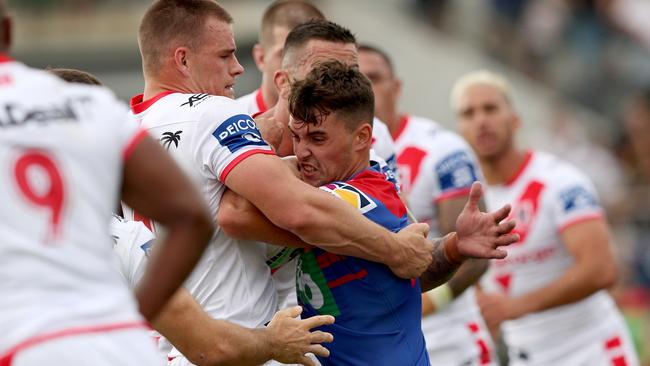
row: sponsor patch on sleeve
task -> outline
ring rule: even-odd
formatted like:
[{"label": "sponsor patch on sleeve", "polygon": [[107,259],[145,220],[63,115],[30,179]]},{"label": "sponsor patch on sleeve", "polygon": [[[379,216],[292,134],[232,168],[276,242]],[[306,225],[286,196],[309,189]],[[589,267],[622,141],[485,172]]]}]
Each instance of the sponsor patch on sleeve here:
[{"label": "sponsor patch on sleeve", "polygon": [[595,195],[583,187],[581,186],[574,186],[564,190],[559,194],[562,201],[564,212],[568,214],[577,210],[597,208],[600,206]]},{"label": "sponsor patch on sleeve", "polygon": [[449,155],[435,166],[435,170],[438,176],[440,189],[443,192],[456,189],[471,187],[472,183],[477,180],[477,177],[475,167],[469,155],[463,151],[459,151]]},{"label": "sponsor patch on sleeve", "polygon": [[227,147],[231,153],[234,153],[240,149],[247,146],[268,146],[262,138],[260,133],[253,119],[249,116],[244,114],[239,114],[231,117],[219,125],[215,131],[212,134],[222,146]]}]

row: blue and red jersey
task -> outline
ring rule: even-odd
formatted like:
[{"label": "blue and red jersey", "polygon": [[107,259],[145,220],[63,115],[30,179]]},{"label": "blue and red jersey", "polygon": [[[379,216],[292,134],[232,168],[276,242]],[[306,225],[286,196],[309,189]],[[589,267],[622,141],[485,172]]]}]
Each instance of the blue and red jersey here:
[{"label": "blue and red jersey", "polygon": [[[421,293],[419,281],[399,279],[386,265],[358,258],[338,255],[316,248],[304,251],[299,257],[296,281],[299,304],[304,308],[303,317],[327,314],[337,317],[335,324],[320,328],[334,335],[334,342],[326,346],[331,352],[330,358],[320,358],[322,365],[392,365],[430,365],[421,328]],[[396,191],[395,187],[380,171],[370,168],[357,174],[347,181],[330,183],[320,188],[342,199],[356,208],[367,218],[395,233],[408,225],[406,210]]]}]

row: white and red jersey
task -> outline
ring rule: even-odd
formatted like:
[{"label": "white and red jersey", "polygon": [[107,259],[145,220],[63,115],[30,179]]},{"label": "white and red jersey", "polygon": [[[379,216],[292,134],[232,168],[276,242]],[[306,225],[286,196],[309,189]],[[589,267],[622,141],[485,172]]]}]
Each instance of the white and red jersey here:
[{"label": "white and red jersey", "polygon": [[[604,216],[592,183],[574,167],[551,155],[540,152],[528,152],[524,162],[515,176],[503,185],[495,185],[486,187],[486,202],[490,210],[494,210],[508,203],[512,205],[510,219],[516,220],[515,230],[520,236],[520,241],[506,248],[508,255],[505,259],[492,261],[490,268],[480,281],[485,292],[497,292],[512,297],[518,297],[547,285],[559,278],[574,264],[574,259],[563,243],[561,237],[562,231],[575,224],[589,220],[603,220]],[[604,289],[577,302],[526,315],[518,319],[504,322],[502,329],[513,359],[520,357],[528,364],[562,364],[562,356],[568,347],[577,353],[596,342],[604,348],[607,341],[616,336],[624,347],[627,334],[620,315],[613,301]],[[627,359],[627,365],[634,364],[633,360]]]},{"label": "white and red jersey", "polygon": [[[403,115],[395,139],[398,167],[402,180],[402,187],[414,216],[421,222],[430,223],[432,236],[440,236],[437,224],[437,204],[447,199],[454,198],[468,194],[473,182],[482,178],[476,159],[468,144],[456,134],[443,128],[434,121],[420,117]],[[493,346],[477,305],[473,287],[469,288],[444,309],[422,319],[422,326],[432,365],[484,365],[497,364],[492,350]]]},{"label": "white and red jersey", "polygon": [[62,337],[132,328],[142,328],[146,325],[137,310],[135,299],[114,269],[108,225],[120,189],[124,163],[137,144],[146,134],[128,117],[126,108],[106,88],[65,82],[46,72],[29,68],[0,54],[0,203],[0,232],[3,238],[0,245],[0,365],[25,347]]},{"label": "white and red jersey", "polygon": [[387,167],[389,174],[392,174],[392,178],[397,185],[399,193],[401,181],[398,171],[396,158],[397,154],[396,146],[388,128],[384,122],[375,117],[373,120],[372,142],[370,155],[372,161],[375,156],[381,158]]},{"label": "white and red jersey", "polygon": [[[229,172],[243,160],[255,154],[273,154],[271,148],[263,141],[253,120],[235,101],[229,98],[204,94],[187,94],[172,92],[163,92],[146,101],[142,101],[142,94],[131,99],[131,108],[135,118],[154,138],[158,139],[189,176],[204,196],[213,217],[216,217],[220,201],[226,188],[224,183]],[[184,285],[208,314],[216,318],[228,320],[240,325],[250,327],[260,327],[269,321],[277,308],[277,300],[269,269],[265,262],[266,249],[262,243],[239,241],[228,236],[218,227],[205,253]],[[126,207],[125,218],[148,221]],[[147,223],[156,234],[156,223]]]},{"label": "white and red jersey", "polygon": [[262,91],[260,87],[258,89],[250,93],[240,97],[235,100],[239,103],[248,115],[255,117],[260,114],[266,112],[268,109],[264,101]]},{"label": "white and red jersey", "polygon": [[155,239],[154,235],[142,222],[136,221],[128,221],[114,215],[111,220],[110,225],[110,235],[114,242],[114,252],[118,258],[119,268],[119,272],[130,289],[135,289],[144,274]]}]

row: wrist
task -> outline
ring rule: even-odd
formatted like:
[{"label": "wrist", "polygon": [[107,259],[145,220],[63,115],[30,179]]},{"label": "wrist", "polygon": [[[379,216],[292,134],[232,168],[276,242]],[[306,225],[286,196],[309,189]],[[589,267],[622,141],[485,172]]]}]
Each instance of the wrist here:
[{"label": "wrist", "polygon": [[263,356],[268,359],[276,359],[280,354],[281,349],[279,343],[276,341],[278,337],[276,336],[275,331],[267,326],[263,328],[257,329],[253,329],[254,334],[258,344],[259,349],[260,349]]},{"label": "wrist", "polygon": [[456,232],[451,232],[444,237],[443,248],[446,259],[451,263],[458,265],[462,264],[466,258],[459,252],[458,245],[459,241],[458,236]]},{"label": "wrist", "polygon": [[450,287],[447,282],[425,293],[427,297],[431,302],[435,308],[434,311],[438,312],[442,310],[448,306],[453,300],[453,295]]}]

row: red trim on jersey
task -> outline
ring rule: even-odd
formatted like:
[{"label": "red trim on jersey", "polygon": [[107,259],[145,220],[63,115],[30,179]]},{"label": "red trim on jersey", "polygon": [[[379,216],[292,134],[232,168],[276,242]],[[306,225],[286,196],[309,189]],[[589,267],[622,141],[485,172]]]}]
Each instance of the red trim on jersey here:
[{"label": "red trim on jersey", "polygon": [[9,62],[11,62],[16,61],[7,55],[2,53],[1,53],[0,54],[0,63]]},{"label": "red trim on jersey", "polygon": [[587,221],[598,219],[604,219],[604,215],[602,213],[598,212],[599,213],[591,213],[580,216],[573,219],[565,223],[559,227],[559,231],[561,232],[570,227],[577,224]]},{"label": "red trim on jersey", "polygon": [[362,269],[362,270],[356,273],[351,273],[336,279],[328,282],[327,286],[331,289],[332,289],[345,284],[354,280],[360,279],[365,277],[369,274],[368,273],[365,269]]},{"label": "red trim on jersey", "polygon": [[517,170],[513,176],[508,179],[505,183],[506,187],[514,183],[522,174],[532,159],[533,155],[532,151],[526,151],[524,160]]},{"label": "red trim on jersey", "polygon": [[123,160],[126,161],[130,156],[134,150],[141,140],[147,136],[147,132],[143,129],[139,129],[139,131],[134,134],[134,135],[128,143],[125,148],[123,154]]},{"label": "red trim on jersey", "polygon": [[147,328],[147,323],[143,321],[135,321],[129,322],[94,326],[70,328],[49,333],[39,335],[29,338],[7,350],[0,358],[0,366],[10,366],[14,357],[20,352],[39,344],[59,338],[82,335],[82,334],[110,332],[120,330],[140,328]]},{"label": "red trim on jersey", "polygon": [[400,116],[399,125],[397,131],[393,134],[392,135],[394,141],[397,141],[400,136],[406,128],[406,127],[410,120],[410,116],[406,114]]},{"label": "red trim on jersey", "polygon": [[132,97],[130,101],[130,107],[133,113],[136,114],[142,113],[157,101],[165,96],[170,95],[168,94],[177,93],[174,91],[165,91],[155,95],[151,98],[145,101],[143,100],[144,96],[143,94],[139,94]]},{"label": "red trim on jersey", "polygon": [[239,163],[249,157],[256,154],[266,154],[275,155],[274,151],[269,150],[257,149],[253,149],[248,151],[247,151],[238,156],[229,163],[224,169],[221,174],[219,178],[220,182],[224,183],[228,175],[235,167]]},{"label": "red trim on jersey", "polygon": [[258,89],[255,97],[256,103],[259,110],[258,114],[259,113],[262,113],[268,110],[267,106],[265,104],[263,97],[262,88]]},{"label": "red trim on jersey", "polygon": [[606,341],[605,346],[606,349],[610,349],[617,348],[621,347],[621,342],[620,337],[616,336]]},{"label": "red trim on jersey", "polygon": [[471,322],[467,324],[467,326],[472,333],[478,333],[479,331],[479,327],[477,323]]},{"label": "red trim on jersey", "polygon": [[446,200],[452,199],[469,195],[471,188],[472,187],[462,187],[464,188],[460,188],[448,191],[444,193],[437,197],[434,201],[436,204]]},{"label": "red trim on jersey", "polygon": [[316,259],[320,269],[324,269],[335,263],[344,259],[344,258],[336,254],[327,252],[324,252],[316,257]]},{"label": "red trim on jersey", "polygon": [[406,208],[397,193],[394,186],[391,182],[387,181],[384,175],[378,172],[368,169],[363,171],[344,183],[348,184],[358,189],[364,193],[373,197],[378,200],[394,215],[399,218],[406,216]]}]

